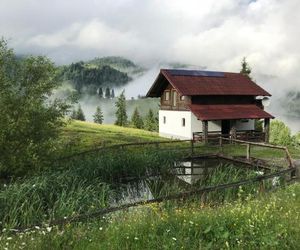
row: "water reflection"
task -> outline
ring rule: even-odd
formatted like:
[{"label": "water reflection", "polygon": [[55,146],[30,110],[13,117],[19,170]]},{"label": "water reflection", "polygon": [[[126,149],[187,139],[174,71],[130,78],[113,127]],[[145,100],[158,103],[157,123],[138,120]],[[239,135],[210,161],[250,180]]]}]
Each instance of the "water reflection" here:
[{"label": "water reflection", "polygon": [[111,205],[117,205],[130,203],[168,196],[168,195],[186,191],[197,188],[228,183],[244,179],[249,177],[258,176],[257,171],[241,167],[241,164],[235,165],[226,161],[218,159],[197,159],[199,160],[176,162],[173,168],[168,174],[154,176],[146,178],[134,180],[135,181],[125,181],[116,185],[114,189],[114,194],[111,198]]}]

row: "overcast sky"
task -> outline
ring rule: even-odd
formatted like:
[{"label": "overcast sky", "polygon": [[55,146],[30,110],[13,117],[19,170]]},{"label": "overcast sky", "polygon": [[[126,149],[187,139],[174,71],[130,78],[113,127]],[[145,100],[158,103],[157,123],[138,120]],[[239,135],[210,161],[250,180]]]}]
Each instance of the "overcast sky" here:
[{"label": "overcast sky", "polygon": [[300,5],[300,0],[260,0],[254,1],[244,0],[96,0],[0,0],[0,34],[9,40],[10,45],[18,53],[44,54],[50,57],[58,64],[104,56],[113,55],[124,56],[148,67],[163,62],[180,62],[200,66],[206,66],[209,70],[239,71],[241,58],[245,55],[253,69],[254,77],[266,84],[285,84],[291,86],[299,86],[298,78],[300,47],[300,17],[299,13]]}]

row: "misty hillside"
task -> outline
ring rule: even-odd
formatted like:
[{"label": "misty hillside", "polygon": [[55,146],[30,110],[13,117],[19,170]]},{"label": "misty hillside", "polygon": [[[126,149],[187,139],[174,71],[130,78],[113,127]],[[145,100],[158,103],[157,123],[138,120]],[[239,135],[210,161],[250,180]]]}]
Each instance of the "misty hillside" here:
[{"label": "misty hillside", "polygon": [[135,64],[131,61],[127,59],[120,57],[105,57],[101,58],[96,58],[92,60],[86,62],[82,61],[63,66],[59,68],[59,74],[61,81],[70,83],[79,93],[87,92],[90,93],[96,93],[99,88],[103,88],[108,87],[112,88],[115,87],[121,87],[127,84],[136,75],[143,72],[143,69]]},{"label": "misty hillside", "polygon": [[122,72],[127,73],[130,75],[134,75],[143,73],[145,69],[140,66],[136,65],[135,63],[128,59],[118,56],[108,56],[110,57],[105,57],[99,58],[97,57],[91,60],[86,62],[86,63],[92,67],[97,67],[110,66],[110,67]]}]

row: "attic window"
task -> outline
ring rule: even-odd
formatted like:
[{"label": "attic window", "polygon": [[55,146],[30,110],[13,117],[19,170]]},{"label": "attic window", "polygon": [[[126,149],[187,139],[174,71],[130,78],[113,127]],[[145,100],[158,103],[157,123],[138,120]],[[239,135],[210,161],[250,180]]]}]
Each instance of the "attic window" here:
[{"label": "attic window", "polygon": [[170,99],[170,91],[165,91],[165,101],[169,101]]},{"label": "attic window", "polygon": [[173,106],[176,106],[177,104],[177,92],[175,91],[173,91]]}]

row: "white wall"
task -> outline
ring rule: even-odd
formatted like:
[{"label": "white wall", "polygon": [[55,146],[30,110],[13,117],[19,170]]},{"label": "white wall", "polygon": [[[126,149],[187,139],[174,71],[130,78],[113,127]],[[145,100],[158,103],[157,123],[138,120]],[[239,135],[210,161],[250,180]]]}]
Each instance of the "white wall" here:
[{"label": "white wall", "polygon": [[[160,136],[177,139],[192,139],[191,121],[191,117],[192,113],[189,111],[181,111],[163,110],[159,110],[159,132]],[[185,125],[183,128],[182,123],[182,118],[185,118]],[[163,119],[164,115],[166,118],[166,123],[163,123]]]},{"label": "white wall", "polygon": [[[177,139],[193,139],[193,132],[202,132],[202,122],[196,118],[196,116],[190,111],[185,111],[163,110],[159,110],[159,132],[160,136],[165,137]],[[221,121],[208,121],[208,131],[221,131]],[[185,118],[185,127],[182,126],[182,118]],[[164,115],[166,118],[166,124],[163,123]]]},{"label": "white wall", "polygon": [[[193,139],[193,132],[202,132],[202,122],[196,118],[196,116],[190,111],[161,110],[159,110],[159,132],[160,136],[169,138],[178,139]],[[254,120],[249,119],[246,123],[239,120],[236,121],[236,127],[237,131],[242,130],[254,130]],[[208,132],[221,132],[221,121],[208,121]],[[182,118],[185,118],[185,126],[182,126]],[[166,117],[166,123],[163,122],[164,117]]]},{"label": "white wall", "polygon": [[237,120],[236,123],[236,127],[237,131],[242,130],[254,130],[255,126],[255,120],[251,119],[250,119],[246,122],[242,122],[242,120]]}]

